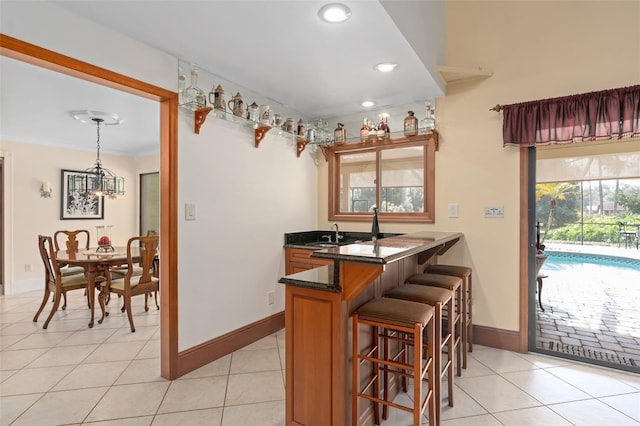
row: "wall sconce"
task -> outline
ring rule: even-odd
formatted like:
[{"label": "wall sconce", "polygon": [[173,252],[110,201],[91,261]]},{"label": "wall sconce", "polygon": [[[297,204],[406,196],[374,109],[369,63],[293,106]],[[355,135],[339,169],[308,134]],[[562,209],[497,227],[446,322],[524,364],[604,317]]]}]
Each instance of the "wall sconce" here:
[{"label": "wall sconce", "polygon": [[50,198],[51,196],[52,190],[50,182],[46,181],[43,181],[41,185],[40,192],[40,196],[43,198]]}]

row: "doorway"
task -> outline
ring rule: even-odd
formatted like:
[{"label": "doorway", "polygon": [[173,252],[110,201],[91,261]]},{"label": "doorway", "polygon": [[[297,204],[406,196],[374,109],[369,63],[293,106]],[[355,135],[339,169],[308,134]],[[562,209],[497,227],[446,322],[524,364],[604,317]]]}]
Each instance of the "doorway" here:
[{"label": "doorway", "polygon": [[634,284],[640,281],[640,255],[635,244],[624,244],[619,233],[619,222],[640,223],[640,210],[636,211],[636,203],[640,203],[640,153],[637,149],[637,141],[628,144],[622,143],[583,147],[578,144],[568,147],[534,150],[535,161],[530,170],[534,176],[529,183],[529,195],[537,212],[534,222],[542,222],[541,241],[544,246],[544,260],[537,275],[530,279],[529,298],[529,351],[634,372],[640,371],[640,345],[635,339],[638,329],[635,319],[640,312],[637,302],[640,298],[640,292]]},{"label": "doorway", "polygon": [[165,277],[160,284],[163,295],[160,315],[161,345],[161,375],[168,379],[177,378],[179,369],[178,359],[177,274],[177,143],[177,93],[166,90],[96,66],[83,62],[5,35],[0,33],[0,55],[5,56],[92,82],[157,101],[160,105],[160,186],[164,195],[161,201],[160,232],[167,237],[161,249],[162,264],[160,274]]}]

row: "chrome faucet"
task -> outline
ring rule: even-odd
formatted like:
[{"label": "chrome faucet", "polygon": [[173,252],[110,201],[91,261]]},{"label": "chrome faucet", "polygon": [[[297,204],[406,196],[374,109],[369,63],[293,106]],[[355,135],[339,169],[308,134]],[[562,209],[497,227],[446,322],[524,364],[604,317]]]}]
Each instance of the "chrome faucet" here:
[{"label": "chrome faucet", "polygon": [[334,223],[332,226],[332,230],[335,226],[335,243],[339,243],[339,240],[344,238],[339,233],[339,228],[337,223]]}]

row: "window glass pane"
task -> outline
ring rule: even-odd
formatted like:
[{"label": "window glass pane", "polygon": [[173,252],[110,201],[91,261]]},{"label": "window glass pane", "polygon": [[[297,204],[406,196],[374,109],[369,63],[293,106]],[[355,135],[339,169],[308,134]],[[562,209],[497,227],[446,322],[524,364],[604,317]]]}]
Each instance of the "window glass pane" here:
[{"label": "window glass pane", "polygon": [[420,146],[395,149],[386,149],[381,151],[381,197],[379,211],[384,212],[424,212],[424,148]]},{"label": "window glass pane", "polygon": [[376,152],[367,152],[365,153],[339,155],[340,187],[340,212],[368,212],[376,202]]},{"label": "window glass pane", "polygon": [[151,173],[147,174],[141,174],[140,177],[140,235],[146,235],[147,231],[152,230],[159,232],[160,228],[160,219],[159,215],[160,209],[160,200],[159,173]]}]

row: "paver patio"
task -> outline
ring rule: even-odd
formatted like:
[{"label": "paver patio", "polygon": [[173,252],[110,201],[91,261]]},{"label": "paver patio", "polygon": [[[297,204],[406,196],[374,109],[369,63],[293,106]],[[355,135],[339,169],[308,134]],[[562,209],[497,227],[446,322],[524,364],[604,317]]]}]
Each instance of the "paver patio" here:
[{"label": "paver patio", "polygon": [[[544,280],[542,295],[543,313],[537,305],[536,347],[605,361],[640,368],[640,268],[631,270],[627,269],[612,272],[596,266],[563,270],[545,270],[544,264],[541,272],[549,275]],[[613,247],[548,245],[546,250],[582,253],[605,254],[613,256],[640,259],[640,250]]]}]

